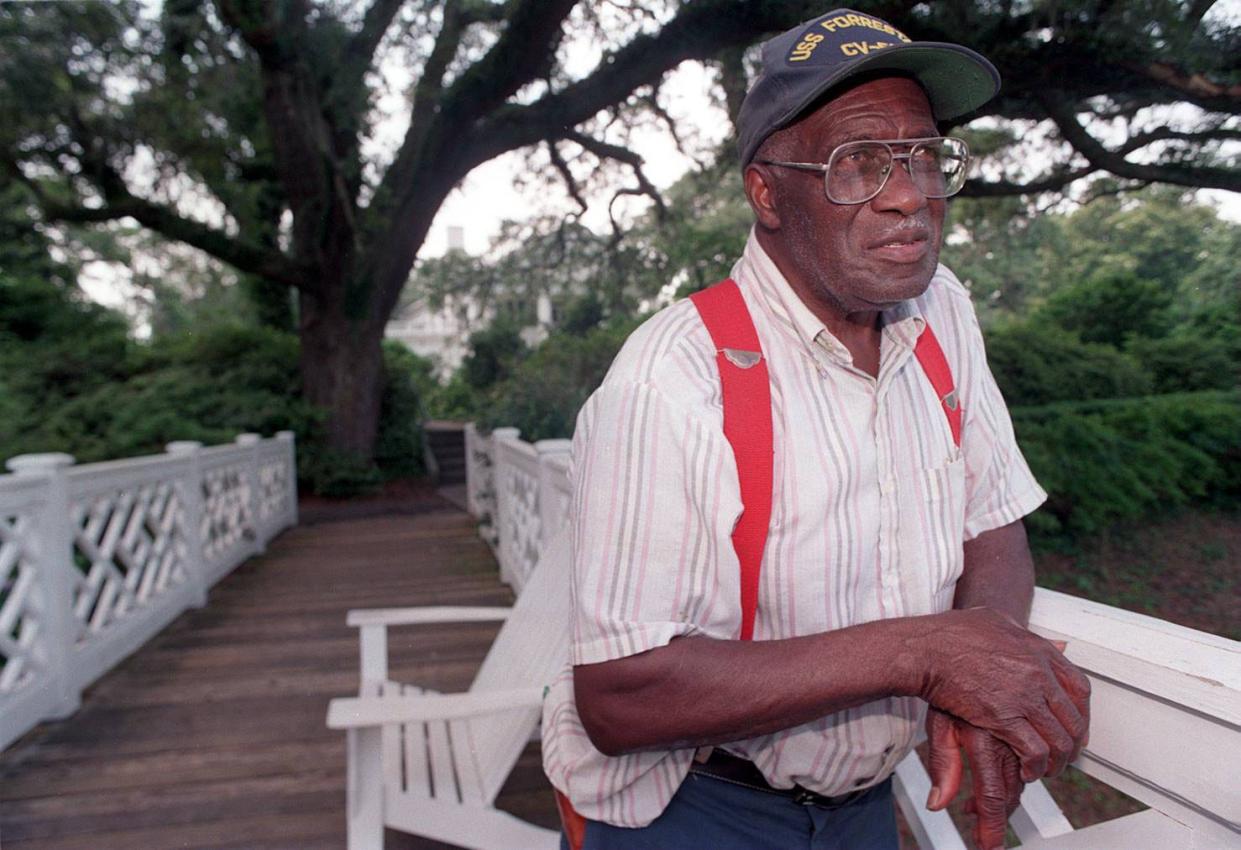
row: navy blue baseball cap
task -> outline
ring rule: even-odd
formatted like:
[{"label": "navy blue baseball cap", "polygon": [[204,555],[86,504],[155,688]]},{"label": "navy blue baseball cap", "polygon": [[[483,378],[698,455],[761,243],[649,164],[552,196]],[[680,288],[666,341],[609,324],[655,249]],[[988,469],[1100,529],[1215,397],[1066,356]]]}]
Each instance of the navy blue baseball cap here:
[{"label": "navy blue baseball cap", "polygon": [[762,69],[743,102],[737,122],[738,144],[742,167],[748,164],[763,141],[774,132],[791,124],[828,89],[862,72],[888,69],[913,75],[926,91],[935,119],[948,120],[968,113],[988,102],[999,90],[1000,74],[986,58],[964,46],[941,42],[913,41],[895,27],[878,18],[847,9],[838,9],[817,17],[765,42],[762,49]]}]

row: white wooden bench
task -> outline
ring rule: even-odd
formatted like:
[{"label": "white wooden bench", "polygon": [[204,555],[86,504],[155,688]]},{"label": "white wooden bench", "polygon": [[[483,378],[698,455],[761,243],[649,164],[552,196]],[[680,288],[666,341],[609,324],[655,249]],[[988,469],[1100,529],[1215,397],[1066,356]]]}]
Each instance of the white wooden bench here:
[{"label": "white wooden bench", "polygon": [[[361,695],[331,701],[327,726],[347,730],[348,773],[347,790],[349,850],[382,850],[384,826],[477,850],[550,850],[559,846],[559,833],[539,827],[493,807],[496,796],[539,722],[544,688],[558,672],[568,654],[568,541],[566,532],[546,549],[513,608],[426,607],[349,612],[349,623],[361,629]],[[387,633],[388,626],[487,620],[505,621],[468,692],[460,694],[439,694],[388,680]]]}]

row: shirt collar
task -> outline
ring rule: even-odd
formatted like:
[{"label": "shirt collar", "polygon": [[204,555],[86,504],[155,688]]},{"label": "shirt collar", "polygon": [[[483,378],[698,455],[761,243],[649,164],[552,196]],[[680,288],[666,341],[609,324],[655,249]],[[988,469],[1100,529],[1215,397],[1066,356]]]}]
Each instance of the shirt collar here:
[{"label": "shirt collar", "polygon": [[[851,362],[851,356],[845,347],[799,297],[758,241],[755,231],[752,227],[741,259],[733,273],[738,282],[752,282],[763,304],[784,329],[792,334],[812,352],[817,348],[846,363]],[[910,299],[881,312],[882,331],[885,342],[912,350],[926,323],[915,299]]]}]

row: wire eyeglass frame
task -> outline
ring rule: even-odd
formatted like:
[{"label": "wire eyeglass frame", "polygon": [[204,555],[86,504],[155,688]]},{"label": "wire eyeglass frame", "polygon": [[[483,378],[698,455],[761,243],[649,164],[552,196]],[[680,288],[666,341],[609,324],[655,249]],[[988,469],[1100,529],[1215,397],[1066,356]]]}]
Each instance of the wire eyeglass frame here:
[{"label": "wire eyeglass frame", "polygon": [[[900,160],[915,187],[928,199],[940,199],[950,197],[958,193],[964,184],[970,157],[968,144],[958,137],[923,137],[925,138],[860,140],[846,142],[833,149],[827,163],[816,163],[767,160],[756,160],[756,163],[823,173],[824,192],[831,202],[843,205],[854,205],[868,202],[882,192],[892,172],[893,163]],[[859,148],[865,148],[879,146],[886,149],[889,158],[881,173],[878,185],[871,193],[859,199],[843,200],[833,196],[831,188],[831,170],[841,156]],[[945,191],[929,191],[920,184],[920,176],[915,174],[912,167],[913,157],[931,144],[945,144],[952,157],[959,160],[960,166],[952,176],[941,173],[945,181]],[[908,153],[897,153],[892,146],[909,147]]]}]

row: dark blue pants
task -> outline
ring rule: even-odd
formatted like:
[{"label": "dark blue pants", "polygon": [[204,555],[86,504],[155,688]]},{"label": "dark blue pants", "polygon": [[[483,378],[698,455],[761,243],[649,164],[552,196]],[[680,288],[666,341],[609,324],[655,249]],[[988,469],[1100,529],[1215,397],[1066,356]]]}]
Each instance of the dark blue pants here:
[{"label": "dark blue pants", "polygon": [[834,809],[802,805],[789,798],[690,773],[665,811],[647,827],[632,830],[591,821],[587,826],[584,850],[898,850],[899,844],[890,778],[849,805]]}]

